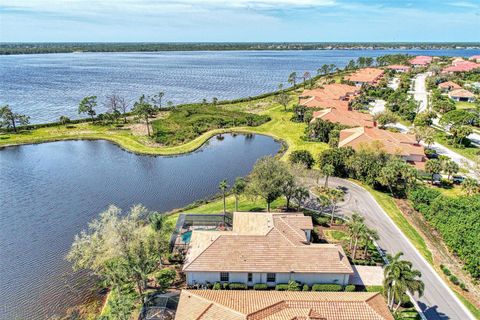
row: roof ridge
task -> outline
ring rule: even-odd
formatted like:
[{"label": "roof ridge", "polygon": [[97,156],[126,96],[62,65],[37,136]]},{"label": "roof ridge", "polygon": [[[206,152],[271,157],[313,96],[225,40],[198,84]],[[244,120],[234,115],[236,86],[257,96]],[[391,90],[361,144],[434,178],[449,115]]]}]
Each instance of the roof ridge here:
[{"label": "roof ridge", "polygon": [[219,239],[219,238],[223,236],[221,234],[207,246],[189,263],[182,268],[182,271],[186,271],[187,268],[192,265],[192,263],[196,261],[203,253]]},{"label": "roof ridge", "polygon": [[[279,300],[279,301],[264,307],[264,308],[259,309],[251,312],[252,313],[246,314],[247,318],[247,319],[252,316],[259,313],[267,310],[268,309],[272,308],[281,304],[285,304],[286,302],[286,300]],[[286,309],[286,307],[285,307],[280,310],[282,310]]]},{"label": "roof ridge", "polygon": [[[298,245],[291,240],[277,228],[276,229],[275,222],[274,220],[274,228],[289,242],[294,246],[297,247]],[[297,235],[299,234],[287,223],[282,219],[280,218],[281,221],[289,228]]]},{"label": "roof ridge", "polygon": [[[214,304],[222,308],[227,309],[238,314],[242,316],[244,316],[244,313],[242,313],[221,303],[217,302],[202,296],[195,293],[195,290],[184,289],[184,291],[196,296],[198,298],[204,301],[209,302],[209,306],[196,318],[197,320],[207,312]],[[210,291],[208,290],[198,290],[201,291]]]}]

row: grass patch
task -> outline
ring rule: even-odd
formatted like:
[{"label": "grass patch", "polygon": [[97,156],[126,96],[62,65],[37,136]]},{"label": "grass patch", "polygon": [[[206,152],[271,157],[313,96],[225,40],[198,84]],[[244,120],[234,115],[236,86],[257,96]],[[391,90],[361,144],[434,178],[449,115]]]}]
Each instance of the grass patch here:
[{"label": "grass patch", "polygon": [[346,240],[348,240],[348,237],[346,233],[342,231],[336,230],[323,230],[323,233],[325,237],[328,242],[340,242]]},{"label": "grass patch", "polygon": [[460,148],[456,146],[449,144],[449,140],[447,138],[446,133],[439,131],[438,130],[435,136],[435,141],[443,145],[449,149],[463,156],[468,159],[473,160],[475,160],[476,156],[480,155],[480,148],[476,147],[472,145],[468,147]]},{"label": "grass patch", "polygon": [[182,144],[193,140],[205,132],[216,129],[223,129],[242,126],[257,126],[270,120],[269,115],[261,115],[223,108],[212,105],[188,105],[172,109],[165,118],[152,121],[152,125],[154,133],[153,135],[155,140],[162,145],[173,146]]},{"label": "grass patch", "polygon": [[389,216],[415,247],[432,266],[433,264],[433,259],[432,254],[428,248],[423,238],[416,230],[408,221],[403,214],[398,208],[392,197],[388,194],[375,190],[369,186],[362,183],[358,181],[353,181],[360,185],[364,188],[370,193]]},{"label": "grass patch", "polygon": [[455,103],[456,107],[456,109],[465,110],[475,109],[475,104],[473,103],[461,101]]},{"label": "grass patch", "polygon": [[464,305],[473,315],[476,319],[480,319],[480,309],[479,309],[464,297],[455,290],[453,290],[455,294]]}]

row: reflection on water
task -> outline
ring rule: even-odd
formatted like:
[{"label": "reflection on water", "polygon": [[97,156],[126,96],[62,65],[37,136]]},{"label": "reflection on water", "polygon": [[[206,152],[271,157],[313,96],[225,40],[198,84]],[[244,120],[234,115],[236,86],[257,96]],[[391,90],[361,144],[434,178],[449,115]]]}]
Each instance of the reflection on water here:
[{"label": "reflection on water", "polygon": [[111,203],[125,209],[140,202],[150,209],[165,211],[184,206],[194,201],[218,193],[218,182],[225,178],[232,184],[235,177],[248,174],[256,160],[263,156],[277,153],[281,145],[266,136],[226,135],[220,139],[213,138],[203,147],[194,153],[173,157],[141,156],[129,153],[106,141],[68,141],[7,148],[0,151],[0,302],[0,319],[43,319],[56,313],[62,313],[67,307],[84,300],[93,284],[84,276],[72,274],[69,264],[63,259],[75,234],[85,227],[87,223]]}]

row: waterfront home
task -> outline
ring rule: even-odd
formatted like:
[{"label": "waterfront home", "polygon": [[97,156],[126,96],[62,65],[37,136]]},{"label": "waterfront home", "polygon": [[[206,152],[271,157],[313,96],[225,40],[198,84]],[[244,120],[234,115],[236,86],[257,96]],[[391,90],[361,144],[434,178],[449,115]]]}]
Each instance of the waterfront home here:
[{"label": "waterfront home", "polygon": [[442,70],[442,73],[445,73],[449,74],[461,72],[468,72],[480,68],[480,64],[471,61],[459,60],[457,61],[452,63],[452,65],[447,67]]},{"label": "waterfront home", "polygon": [[398,155],[403,159],[419,168],[423,168],[426,157],[422,146],[417,143],[414,135],[393,132],[376,128],[362,127],[356,127],[358,128],[345,129],[340,131],[339,147],[345,147],[350,146],[355,150],[359,150],[366,147],[371,147],[384,150],[387,154]]},{"label": "waterfront home", "polygon": [[349,106],[349,101],[359,94],[360,90],[356,87],[345,84],[334,83],[325,85],[321,88],[314,89],[310,90],[306,90],[301,94],[299,104],[311,108],[329,108],[331,107],[348,110]]},{"label": "waterfront home", "polygon": [[313,112],[313,116],[311,122],[317,121],[315,120],[320,119],[334,123],[338,123],[346,126],[353,127],[367,126],[368,127],[375,127],[376,125],[372,115],[355,111],[343,110],[341,109],[331,108],[321,110]]},{"label": "waterfront home", "polygon": [[432,61],[434,59],[430,56],[417,56],[415,57],[409,61],[412,66],[415,67],[425,67],[429,65]]},{"label": "waterfront home", "polygon": [[344,78],[345,80],[353,82],[356,86],[361,86],[366,84],[371,85],[376,85],[384,75],[384,71],[382,69],[374,68],[363,68],[349,75]]},{"label": "waterfront home", "polygon": [[472,55],[469,59],[469,60],[480,63],[480,55],[474,55],[473,57]]},{"label": "waterfront home", "polygon": [[320,283],[330,283],[342,285],[348,284],[349,276],[354,272],[341,246],[334,244],[312,244],[310,240],[313,227],[311,217],[305,216],[301,213],[235,212],[233,216],[233,231],[205,231],[193,230],[189,247],[183,268],[186,278],[187,285],[192,286],[198,284],[217,283],[242,283],[251,286],[261,283],[272,287],[280,283],[287,283],[292,280],[310,285]]},{"label": "waterfront home", "polygon": [[201,290],[182,290],[175,319],[178,320],[213,319],[246,320],[298,320],[302,319],[307,320],[394,320],[381,294],[373,292],[303,292],[281,291]]},{"label": "waterfront home", "polygon": [[384,68],[391,70],[392,70],[398,73],[404,73],[410,71],[410,67],[409,66],[401,65],[390,65]]},{"label": "waterfront home", "polygon": [[463,88],[462,87],[454,82],[450,81],[446,81],[439,84],[438,87],[441,91],[446,92],[453,90],[459,89]]},{"label": "waterfront home", "polygon": [[448,96],[455,101],[460,102],[460,101],[469,102],[474,102],[475,100],[475,95],[471,92],[467,90],[463,89],[457,89],[450,92],[449,92]]}]

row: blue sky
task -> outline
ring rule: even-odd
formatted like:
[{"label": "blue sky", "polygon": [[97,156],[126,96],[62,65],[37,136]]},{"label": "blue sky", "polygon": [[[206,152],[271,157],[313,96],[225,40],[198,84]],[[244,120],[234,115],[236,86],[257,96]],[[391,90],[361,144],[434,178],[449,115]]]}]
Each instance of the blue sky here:
[{"label": "blue sky", "polygon": [[434,41],[463,41],[480,42],[480,0],[457,1],[453,0],[247,0],[105,0],[101,1],[83,0],[0,0],[0,41],[41,41],[150,41],[154,42],[173,41],[183,42],[228,41]]}]

